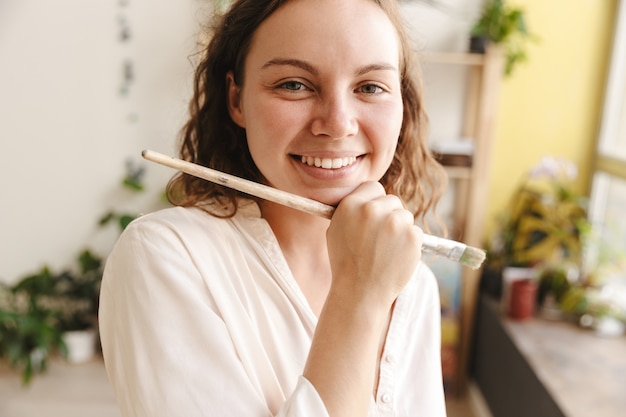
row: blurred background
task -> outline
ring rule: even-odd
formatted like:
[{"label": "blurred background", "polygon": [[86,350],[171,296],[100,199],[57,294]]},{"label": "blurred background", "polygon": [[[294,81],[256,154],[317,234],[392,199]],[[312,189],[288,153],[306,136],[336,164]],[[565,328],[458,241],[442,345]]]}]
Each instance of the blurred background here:
[{"label": "blurred background", "polygon": [[[0,283],[10,286],[33,274],[39,276],[75,268],[84,249],[103,262],[121,230],[115,223],[166,206],[162,192],[173,171],[141,160],[141,150],[147,148],[174,155],[178,133],[186,119],[196,52],[204,26],[223,1],[197,0],[55,0],[0,0]],[[525,31],[515,42],[521,42],[525,55],[508,74],[502,68],[488,79],[493,90],[478,92],[478,98],[488,95],[491,108],[487,113],[487,151],[482,150],[479,171],[460,181],[478,181],[481,199],[470,210],[480,229],[464,233],[453,222],[469,207],[458,197],[459,187],[454,168],[450,190],[440,210],[456,237],[471,237],[474,243],[488,249],[492,259],[502,254],[503,221],[525,180],[547,160],[560,161],[576,173],[568,177],[567,191],[585,199],[585,215],[594,226],[593,240],[606,242],[592,250],[593,265],[588,268],[577,258],[576,289],[612,282],[619,308],[624,308],[626,233],[622,218],[626,206],[626,63],[626,14],[623,0],[509,0],[505,6],[523,12]],[[473,66],[487,65],[469,51],[470,40],[489,0],[407,0],[399,2],[417,52],[423,59],[424,83],[432,146],[464,140]],[[33,411],[32,403],[46,404],[66,416],[87,414],[81,406],[92,402],[93,415],[115,416],[115,406],[98,359],[70,368],[54,361],[49,375],[34,378],[30,391],[21,388],[19,375],[0,366],[0,416],[55,415]],[[467,398],[468,388],[478,399],[454,415],[504,415],[500,404],[487,397],[494,380],[477,384],[471,370],[481,319],[479,294],[472,292],[469,305],[461,283],[463,272],[448,265],[433,265],[442,274],[442,293],[453,312],[449,343],[453,345],[450,398]],[[67,393],[39,396],[60,380],[89,399],[69,407]],[[502,294],[502,267],[535,265],[507,262],[487,265],[496,271],[496,288],[488,294],[498,301]],[[520,323],[497,311],[498,325],[513,335]],[[586,315],[596,324],[600,316],[577,305],[577,320]],[[595,273],[600,260],[610,263],[610,272]],[[458,317],[467,304],[469,326]],[[86,393],[82,378],[93,381],[93,390]],[[481,270],[475,286],[488,286]],[[513,342],[535,346],[537,341],[520,338]],[[617,347],[622,349],[624,337],[610,339]],[[452,157],[467,157],[467,153],[454,148]],[[569,410],[556,395],[557,410]],[[626,364],[607,362],[626,372]]]}]

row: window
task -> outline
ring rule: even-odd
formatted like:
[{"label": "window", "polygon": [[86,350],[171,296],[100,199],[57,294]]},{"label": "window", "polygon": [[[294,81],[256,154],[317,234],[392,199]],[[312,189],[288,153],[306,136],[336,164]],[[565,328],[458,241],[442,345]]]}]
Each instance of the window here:
[{"label": "window", "polygon": [[604,104],[602,121],[597,148],[597,153],[591,195],[590,216],[596,240],[590,251],[590,265],[607,263],[618,267],[610,268],[607,278],[622,307],[626,309],[626,223],[624,219],[626,212],[626,0],[619,0],[618,11]]}]

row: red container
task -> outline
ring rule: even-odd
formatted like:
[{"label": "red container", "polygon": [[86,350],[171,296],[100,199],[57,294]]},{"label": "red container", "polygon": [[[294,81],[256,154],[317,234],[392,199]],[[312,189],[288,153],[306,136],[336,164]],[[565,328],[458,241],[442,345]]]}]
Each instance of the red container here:
[{"label": "red container", "polygon": [[518,320],[524,320],[534,316],[536,304],[537,284],[534,280],[527,279],[515,280],[511,285],[509,315],[512,318]]}]

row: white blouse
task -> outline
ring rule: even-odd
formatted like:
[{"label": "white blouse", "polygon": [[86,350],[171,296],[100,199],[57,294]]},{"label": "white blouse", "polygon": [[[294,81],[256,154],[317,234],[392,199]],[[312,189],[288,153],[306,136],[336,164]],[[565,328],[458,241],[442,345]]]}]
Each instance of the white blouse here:
[{"label": "white blouse", "polygon": [[[235,217],[227,220],[216,218],[197,208],[171,208],[137,218],[123,233],[107,261],[101,291],[99,322],[106,369],[124,417],[198,417],[202,416],[235,417],[283,416],[288,417],[327,417],[328,413],[313,385],[302,376],[317,320],[291,273],[272,231],[255,204],[251,203],[240,209]],[[436,280],[428,268],[421,263],[413,278],[396,301],[381,362],[377,397],[372,399],[369,416],[446,416],[440,362],[440,306]]]}]

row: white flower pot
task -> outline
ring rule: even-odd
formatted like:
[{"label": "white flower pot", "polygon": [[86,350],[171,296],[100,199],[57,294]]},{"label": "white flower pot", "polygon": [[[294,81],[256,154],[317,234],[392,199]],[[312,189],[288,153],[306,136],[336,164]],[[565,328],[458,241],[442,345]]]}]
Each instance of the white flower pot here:
[{"label": "white flower pot", "polygon": [[616,337],[624,335],[626,331],[626,325],[621,321],[613,317],[602,317],[597,319],[594,325],[595,330],[598,335],[608,337]]},{"label": "white flower pot", "polygon": [[95,356],[96,348],[96,333],[95,329],[86,329],[88,330],[70,331],[63,333],[63,338],[68,350],[67,360],[71,363],[78,364],[86,362],[90,360]]}]

